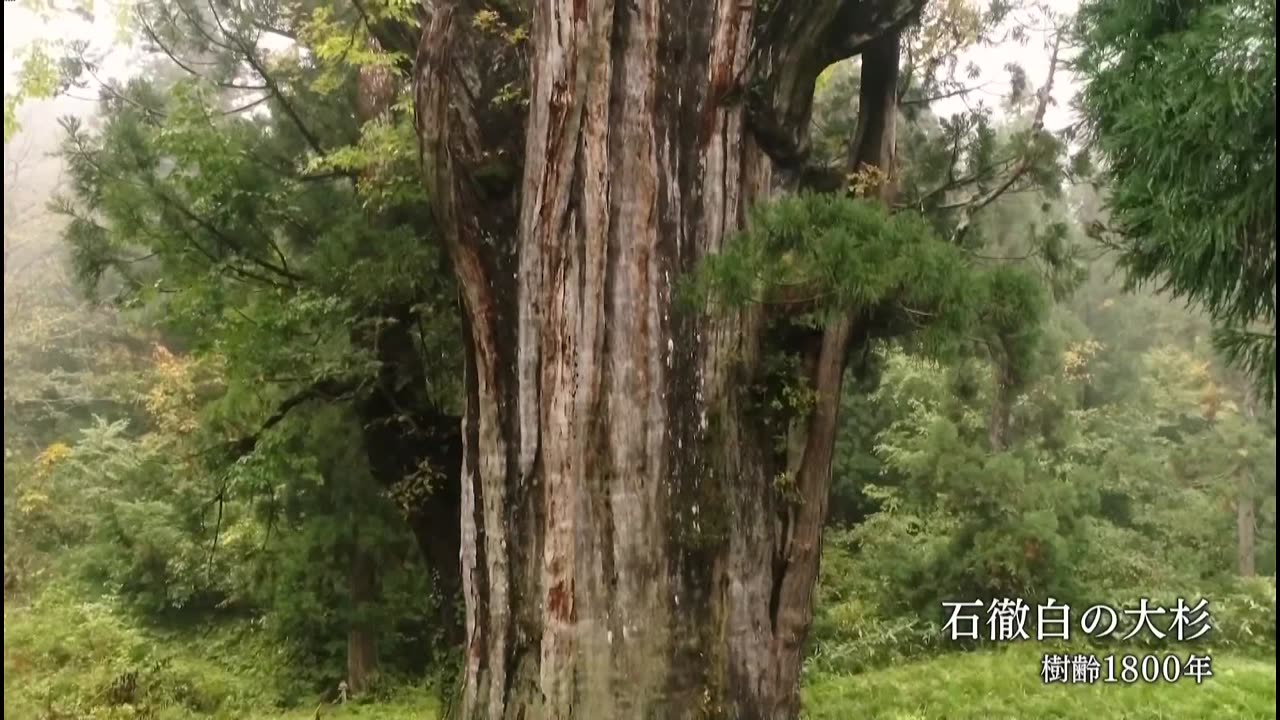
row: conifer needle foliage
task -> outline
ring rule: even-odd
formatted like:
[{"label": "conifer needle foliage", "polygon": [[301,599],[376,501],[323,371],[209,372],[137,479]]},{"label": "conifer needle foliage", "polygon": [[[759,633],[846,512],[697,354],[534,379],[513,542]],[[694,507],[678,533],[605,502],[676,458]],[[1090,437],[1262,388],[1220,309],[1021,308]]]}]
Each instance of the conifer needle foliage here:
[{"label": "conifer needle foliage", "polygon": [[1016,356],[1027,359],[1035,342],[1036,328],[1048,308],[1043,285],[1029,272],[1012,265],[979,266],[958,246],[938,236],[923,216],[909,212],[889,213],[878,203],[830,193],[800,193],[758,206],[746,231],[724,252],[708,258],[685,290],[712,307],[739,307],[750,303],[801,308],[816,316],[855,311],[877,311],[932,353],[946,353],[981,335],[992,334],[1018,346]]},{"label": "conifer needle foliage", "polygon": [[1263,0],[1198,1],[1172,0],[1093,0],[1082,4],[1079,17],[1079,72],[1085,82],[1079,105],[1105,167],[1111,216],[1123,265],[1134,284],[1154,282],[1177,296],[1204,307],[1218,323],[1218,347],[1255,378],[1264,395],[1273,395],[1275,374],[1276,104],[1276,4]]}]

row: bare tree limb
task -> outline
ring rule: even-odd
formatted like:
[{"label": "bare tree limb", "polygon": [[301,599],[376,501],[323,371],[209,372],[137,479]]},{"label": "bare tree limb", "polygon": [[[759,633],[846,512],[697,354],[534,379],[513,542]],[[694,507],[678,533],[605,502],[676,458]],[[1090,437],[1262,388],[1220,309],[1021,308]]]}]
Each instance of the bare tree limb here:
[{"label": "bare tree limb", "polygon": [[[1032,160],[1028,150],[1017,163],[1014,169],[1006,179],[990,192],[967,203],[962,213],[962,217],[952,237],[952,243],[959,243],[970,228],[973,216],[988,206],[1008,190],[1031,169]],[[1054,42],[1049,65],[1048,76],[1044,85],[1037,93],[1038,102],[1031,126],[1031,143],[1043,132],[1045,115],[1051,101],[1056,71],[1059,64],[1059,53],[1065,32],[1058,30]]]},{"label": "bare tree limb", "polygon": [[908,107],[918,105],[926,105],[937,101],[959,96],[980,90],[992,84],[993,82],[989,81],[973,86],[963,87],[947,92],[926,97],[903,99],[899,102],[899,107]]}]

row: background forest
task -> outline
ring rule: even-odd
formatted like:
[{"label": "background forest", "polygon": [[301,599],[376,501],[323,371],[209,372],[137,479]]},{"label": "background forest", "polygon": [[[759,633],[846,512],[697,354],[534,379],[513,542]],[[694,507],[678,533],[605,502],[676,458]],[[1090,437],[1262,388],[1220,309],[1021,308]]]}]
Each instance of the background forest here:
[{"label": "background forest", "polygon": [[[803,671],[808,718],[1275,717],[1276,416],[1274,406],[1275,6],[1259,2],[1196,2],[1179,28],[1154,27],[1165,2],[1085,2],[1078,16],[1040,7],[936,0],[904,35],[898,93],[893,241],[908,245],[923,231],[950,241],[899,256],[872,242],[853,255],[838,240],[887,220],[841,198],[878,178],[843,169],[856,134],[863,62],[854,57],[822,73],[814,102],[812,172],[819,192],[790,194],[759,211],[757,229],[687,284],[691,300],[747,302],[807,273],[826,274],[835,294],[880,300],[911,281],[897,321],[921,328],[876,339],[846,370],[817,597]],[[436,717],[455,702],[461,627],[456,503],[463,365],[457,295],[424,201],[410,93],[384,74],[406,59],[372,41],[369,24],[410,11],[400,2],[142,0],[115,11],[116,42],[37,38],[6,52],[4,357],[5,710],[18,718]],[[1196,650],[1213,654],[1215,676],[1204,684],[1042,687],[1039,645],[961,647],[945,639],[943,600],[1006,597],[1084,605],[1210,599],[1215,630]],[[1214,242],[1269,211],[1270,258],[1211,264],[1175,253]],[[816,401],[780,354],[753,394],[764,414],[796,412]],[[1158,86],[1115,68],[1127,42],[1158,49],[1173,86]],[[1249,53],[1237,76],[1212,77],[1203,58],[1229,31]],[[1220,153],[1269,166],[1269,185],[1227,186],[1217,174]],[[820,231],[809,255],[772,257],[770,241],[810,222]],[[1270,305],[1243,309],[1236,273],[1243,264],[1269,279]],[[1181,235],[1171,258],[1117,230],[1120,224]],[[514,44],[525,37],[496,13],[474,18]],[[25,10],[62,19],[94,9],[37,5]],[[1138,135],[1172,157],[1125,148]],[[1187,652],[1153,640],[1129,652]],[[1029,62],[992,64],[993,47]],[[1162,112],[1188,119],[1171,130]]]}]

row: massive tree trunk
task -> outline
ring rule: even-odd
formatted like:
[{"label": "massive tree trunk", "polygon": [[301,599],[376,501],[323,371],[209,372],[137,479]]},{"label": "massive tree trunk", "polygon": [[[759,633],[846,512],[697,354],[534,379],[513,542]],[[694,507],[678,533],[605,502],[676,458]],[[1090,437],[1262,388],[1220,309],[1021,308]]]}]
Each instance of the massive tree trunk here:
[{"label": "massive tree trunk", "polygon": [[[416,55],[416,104],[428,189],[460,285],[467,331],[467,402],[463,427],[462,564],[467,640],[463,713],[466,718],[779,718],[795,716],[800,653],[808,626],[829,480],[839,383],[858,318],[840,320],[821,333],[809,371],[815,388],[835,391],[799,421],[798,465],[775,455],[775,439],[752,412],[746,392],[757,374],[767,318],[759,307],[721,316],[688,309],[674,301],[677,281],[702,259],[731,243],[753,203],[767,198],[774,173],[801,174],[814,79],[822,69],[902,25],[917,8],[910,3],[808,0],[772,15],[736,0],[689,4],[666,1],[549,0],[535,4],[530,18],[508,8],[447,1],[434,4]],[[794,468],[798,498],[781,498],[774,479]]]}]

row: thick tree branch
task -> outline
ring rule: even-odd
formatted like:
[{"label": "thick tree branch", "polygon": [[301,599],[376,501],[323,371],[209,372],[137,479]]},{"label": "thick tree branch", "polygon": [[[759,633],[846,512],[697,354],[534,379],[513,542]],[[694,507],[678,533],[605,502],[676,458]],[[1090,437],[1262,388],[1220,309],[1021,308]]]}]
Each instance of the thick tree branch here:
[{"label": "thick tree branch", "polygon": [[750,126],[762,148],[782,168],[795,168],[803,162],[809,151],[809,122],[816,79],[825,68],[836,62],[861,53],[873,42],[889,33],[896,33],[917,17],[925,0],[809,0],[782,6],[757,19],[757,41],[753,48],[745,88],[724,87],[721,96],[744,90]]}]

